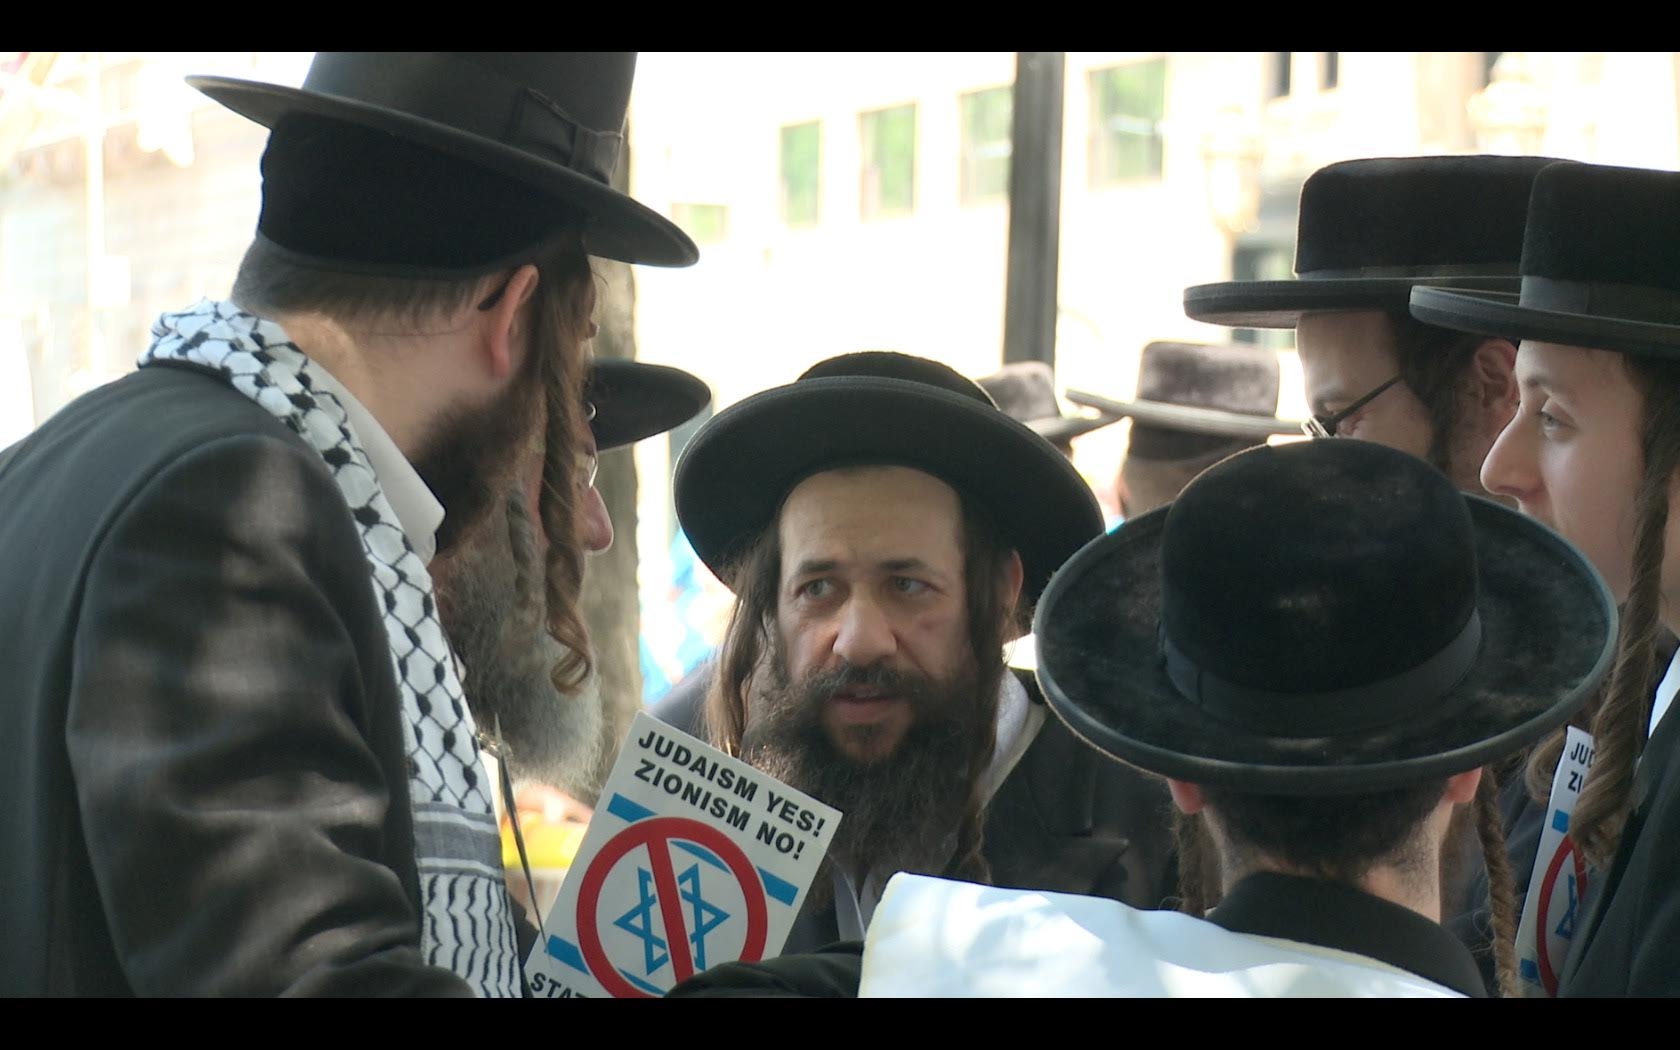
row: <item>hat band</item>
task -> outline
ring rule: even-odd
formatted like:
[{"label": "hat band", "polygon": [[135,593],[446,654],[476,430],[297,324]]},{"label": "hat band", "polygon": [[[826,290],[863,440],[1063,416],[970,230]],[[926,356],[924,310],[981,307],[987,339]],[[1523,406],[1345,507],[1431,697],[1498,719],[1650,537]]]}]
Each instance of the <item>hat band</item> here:
[{"label": "hat band", "polygon": [[1341,268],[1322,268],[1298,272],[1299,280],[1335,280],[1381,278],[1398,278],[1425,281],[1442,278],[1493,278],[1516,279],[1517,266],[1513,263],[1443,264],[1418,264],[1365,266]]},{"label": "hat band", "polygon": [[1390,726],[1434,705],[1454,688],[1472,668],[1480,648],[1482,629],[1479,612],[1474,609],[1465,625],[1454,639],[1423,663],[1388,678],[1350,688],[1311,693],[1282,692],[1252,688],[1229,681],[1202,669],[1167,638],[1162,639],[1167,673],[1178,693],[1214,717],[1254,733],[1291,738],[1311,738],[1358,732]]},{"label": "hat band", "polygon": [[1680,325],[1680,290],[1607,282],[1570,281],[1536,276],[1523,276],[1519,307],[1552,312],[1581,314],[1668,325]]},{"label": "hat band", "polygon": [[603,184],[610,184],[622,141],[621,133],[597,131],[583,125],[547,96],[466,59],[444,52],[388,53],[377,63],[353,59],[349,53],[320,53],[311,68],[303,89],[418,117],[518,149],[577,172]]}]

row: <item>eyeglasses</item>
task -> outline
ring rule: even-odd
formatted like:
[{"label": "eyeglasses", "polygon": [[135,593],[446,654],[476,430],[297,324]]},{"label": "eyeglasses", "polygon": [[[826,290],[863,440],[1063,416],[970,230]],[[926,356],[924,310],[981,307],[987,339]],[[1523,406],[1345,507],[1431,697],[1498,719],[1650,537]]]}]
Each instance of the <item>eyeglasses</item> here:
[{"label": "eyeglasses", "polygon": [[1333,438],[1338,436],[1338,427],[1354,414],[1401,380],[1401,376],[1397,375],[1359,398],[1342,410],[1328,415],[1314,415],[1302,423],[1302,430],[1307,436],[1317,438]]},{"label": "eyeglasses", "polygon": [[580,492],[586,492],[595,486],[599,468],[599,456],[597,451],[586,449],[579,449],[576,454],[576,460],[577,478]]}]

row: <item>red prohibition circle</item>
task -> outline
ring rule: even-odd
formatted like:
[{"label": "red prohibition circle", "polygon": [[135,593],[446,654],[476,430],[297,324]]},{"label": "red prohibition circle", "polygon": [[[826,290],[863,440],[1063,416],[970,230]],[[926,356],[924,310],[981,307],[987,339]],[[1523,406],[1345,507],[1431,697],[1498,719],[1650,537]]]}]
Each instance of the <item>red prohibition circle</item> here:
[{"label": "red prohibition circle", "polygon": [[658,817],[636,822],[607,842],[582,875],[577,907],[579,949],[591,974],[614,998],[652,997],[619,975],[602,946],[599,929],[599,901],[607,876],[630,851],[646,845],[653,868],[673,971],[678,981],[685,980],[694,973],[669,855],[669,843],[677,839],[701,845],[720,857],[739,883],[746,905],[746,931],[741,961],[761,960],[767,936],[767,908],[762,884],[750,859],[726,834],[707,824],[679,817]]},{"label": "red prohibition circle", "polygon": [[1586,873],[1584,861],[1570,838],[1564,837],[1550,862],[1541,884],[1535,931],[1537,959],[1542,985],[1548,995],[1556,997],[1559,978],[1549,957],[1550,913],[1550,902],[1558,874],[1566,857],[1573,857],[1576,879],[1576,906],[1579,907],[1586,889]]}]

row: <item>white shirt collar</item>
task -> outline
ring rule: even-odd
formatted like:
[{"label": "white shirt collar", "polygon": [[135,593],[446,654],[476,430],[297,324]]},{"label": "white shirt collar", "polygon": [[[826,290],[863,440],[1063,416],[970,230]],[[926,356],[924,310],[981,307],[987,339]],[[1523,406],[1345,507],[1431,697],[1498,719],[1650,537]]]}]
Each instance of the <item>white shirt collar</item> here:
[{"label": "white shirt collar", "polygon": [[1680,690],[1680,649],[1671,661],[1666,673],[1656,689],[1648,729],[1648,737],[1655,732],[1658,724],[1671,707],[1676,695]]},{"label": "white shirt collar", "polygon": [[1011,670],[1006,668],[999,697],[996,742],[993,758],[985,774],[983,789],[983,804],[988,804],[1018,763],[1039,732],[1046,716],[1045,706],[1031,702],[1025,687]]},{"label": "white shirt collar", "polygon": [[311,370],[317,390],[337,397],[345,410],[354,438],[366,454],[380,486],[387,498],[410,545],[423,562],[429,563],[436,551],[436,533],[445,516],[445,509],[371,412],[319,362],[311,360]]}]

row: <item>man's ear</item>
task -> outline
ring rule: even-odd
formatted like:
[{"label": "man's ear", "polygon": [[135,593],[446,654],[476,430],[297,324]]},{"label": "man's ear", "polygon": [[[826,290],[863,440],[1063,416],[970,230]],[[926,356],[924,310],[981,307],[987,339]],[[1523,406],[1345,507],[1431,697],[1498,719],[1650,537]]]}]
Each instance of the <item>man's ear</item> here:
[{"label": "man's ear", "polygon": [[1000,582],[1001,596],[1004,607],[1013,610],[1018,609],[1024,581],[1024,567],[1018,552],[1012,550],[1005,568],[1003,577]]},{"label": "man's ear", "polygon": [[530,350],[522,338],[528,314],[522,309],[532,298],[540,280],[539,272],[534,265],[527,264],[520,267],[508,278],[499,295],[484,313],[480,323],[484,334],[483,345],[492,376],[500,381],[514,374],[524,363],[523,355]]},{"label": "man's ear", "polygon": [[1205,800],[1200,787],[1195,784],[1168,778],[1167,783],[1169,792],[1176,807],[1187,816],[1199,813],[1205,806]]},{"label": "man's ear", "polygon": [[1476,349],[1468,371],[1468,390],[1478,411],[1488,413],[1500,428],[1514,416],[1520,399],[1520,390],[1515,375],[1516,346],[1510,340],[1491,338],[1483,341]]},{"label": "man's ear", "polygon": [[1484,769],[1479,767],[1448,778],[1442,801],[1452,804],[1469,804],[1475,800]]}]

